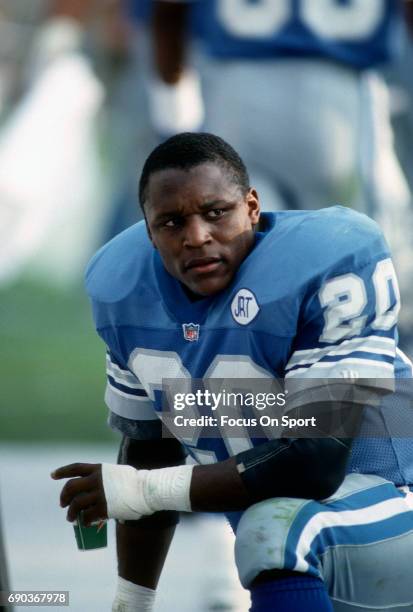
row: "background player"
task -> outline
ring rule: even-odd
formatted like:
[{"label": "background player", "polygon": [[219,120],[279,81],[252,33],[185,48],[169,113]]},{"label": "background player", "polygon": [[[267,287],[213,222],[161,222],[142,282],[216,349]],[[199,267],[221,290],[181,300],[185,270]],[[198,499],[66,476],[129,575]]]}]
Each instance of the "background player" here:
[{"label": "background player", "polygon": [[[198,65],[203,79],[203,96],[197,103],[205,107],[205,129],[221,136],[233,144],[244,160],[266,206],[277,208],[316,209],[339,202],[363,212],[377,220],[389,240],[406,304],[400,321],[404,344],[412,342],[411,329],[413,320],[411,286],[411,195],[394,150],[387,88],[378,70],[383,64],[393,62],[401,46],[403,1],[391,0],[341,2],[337,0],[276,0],[252,2],[245,0],[202,0],[198,2],[166,2],[154,1],[153,32],[155,78],[151,90],[151,106],[154,124],[166,136],[181,130],[174,125],[173,101],[182,105],[180,115],[190,114],[197,97],[196,77],[188,70],[191,65]],[[191,78],[194,82],[191,95],[185,94]],[[198,34],[198,44],[194,45],[193,31]],[[406,10],[412,10],[412,4],[406,3]]]},{"label": "background player", "polygon": [[[174,439],[161,440],[162,378],[238,378],[237,385],[254,378],[283,377],[298,402],[297,383],[305,382],[313,403],[333,410],[336,403],[327,400],[337,378],[347,387],[362,390],[364,404],[392,388],[395,378],[411,376],[411,363],[396,349],[398,301],[397,283],[386,246],[375,223],[344,208],[262,215],[259,233],[253,232],[259,221],[259,202],[240,157],[223,140],[208,134],[181,134],[158,147],[147,160],[140,181],[140,200],[144,209],[149,238],[143,223],[137,224],[106,245],[90,263],[87,288],[92,298],[97,329],[109,348],[107,402],[111,410],[111,424],[125,435],[119,461],[140,467],[76,464],[55,470],[54,478],[81,476],[66,483],[60,498],[70,521],[84,508],[86,521],[108,516],[128,521],[118,526],[119,588],[114,609],[152,610],[155,588],[173,531],[177,510],[226,512],[247,509],[254,501],[265,500],[243,514],[228,514],[237,534],[237,563],[243,584],[252,590],[253,610],[290,610],[294,599],[297,610],[332,610],[326,588],[338,608],[412,605],[408,573],[399,572],[411,564],[412,516],[409,491],[395,488],[411,484],[410,440],[390,446],[392,431],[384,417],[385,405],[368,416],[385,425],[373,449],[364,438],[358,441],[365,452],[358,452],[349,465],[352,471],[333,497],[344,476],[349,450],[348,442],[329,436],[317,439],[256,439],[245,432],[241,439],[200,437],[184,445],[203,466],[183,466],[182,446]],[[345,562],[345,581],[340,581],[342,559],[338,551],[347,545],[351,552]],[[400,564],[395,569],[388,553],[397,549]],[[379,591],[374,585],[385,577],[386,588]],[[238,305],[248,298],[251,306],[247,311]],[[331,379],[327,389],[318,378]],[[371,572],[367,585],[362,570]],[[190,320],[194,334],[185,333]],[[286,542],[281,555],[277,542]],[[378,558],[387,561],[380,568]]]},{"label": "background player", "polygon": [[[383,108],[383,86],[377,87],[378,74],[371,69],[394,58],[400,43],[397,37],[401,35],[401,3],[394,0],[344,3],[333,0],[316,0],[312,2],[249,2],[242,0],[178,2],[154,1],[153,30],[155,68],[161,80],[179,92],[190,59],[190,36],[195,29],[203,52],[209,60],[203,77],[205,81],[206,125],[236,144],[253,174],[265,180],[281,197],[282,207],[317,208],[330,205],[335,201],[346,201],[368,213],[373,211],[363,190],[374,177],[364,173],[380,153],[371,149],[378,144],[370,129],[385,129],[373,124],[375,108]],[[154,117],[155,123],[170,120],[169,131],[176,132],[172,114],[165,109],[164,117]],[[180,102],[190,114],[192,100],[181,95]],[[246,118],[252,119],[247,130],[239,130]],[[158,98],[155,84],[152,97]]]}]

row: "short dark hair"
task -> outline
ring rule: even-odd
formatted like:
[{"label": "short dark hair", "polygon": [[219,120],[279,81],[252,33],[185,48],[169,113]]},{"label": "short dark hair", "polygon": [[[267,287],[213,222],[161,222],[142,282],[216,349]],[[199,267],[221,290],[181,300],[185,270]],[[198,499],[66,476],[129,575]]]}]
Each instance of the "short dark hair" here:
[{"label": "short dark hair", "polygon": [[239,185],[244,194],[249,190],[249,176],[244,163],[238,154],[228,143],[218,136],[208,133],[197,133],[185,132],[173,136],[156,147],[147,158],[143,167],[139,183],[139,202],[143,211],[146,195],[146,191],[150,177],[155,172],[170,168],[174,168],[188,170],[200,164],[209,162],[224,165],[235,184]]}]

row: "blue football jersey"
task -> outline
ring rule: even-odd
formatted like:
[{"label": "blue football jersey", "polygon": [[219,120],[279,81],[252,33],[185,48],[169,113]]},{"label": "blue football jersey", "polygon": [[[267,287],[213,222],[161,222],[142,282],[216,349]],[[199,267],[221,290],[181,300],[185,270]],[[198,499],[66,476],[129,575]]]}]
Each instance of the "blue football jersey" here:
[{"label": "blue football jersey", "polygon": [[401,19],[399,13],[401,3],[397,0],[201,0],[193,4],[195,26],[208,53],[213,57],[225,59],[260,59],[280,57],[321,57],[359,68],[370,67],[393,57],[398,49],[400,38]]},{"label": "blue football jersey", "polygon": [[[397,351],[397,315],[399,306],[397,282],[387,246],[377,225],[367,217],[344,207],[331,207],[317,211],[288,211],[262,214],[266,229],[256,234],[255,245],[227,289],[214,296],[191,301],[178,281],[165,270],[158,252],[149,241],[144,223],[140,222],[117,236],[95,255],[87,269],[87,289],[92,301],[96,328],[108,348],[106,402],[109,407],[111,425],[129,437],[146,438],[160,435],[159,419],[162,415],[162,379],[237,379],[244,380],[262,378],[283,378],[286,386],[302,379],[315,386],[324,378],[374,379],[377,388],[390,389],[395,378],[411,376],[411,365]],[[385,428],[385,436],[375,442],[374,454],[366,456],[363,439],[348,469],[363,472],[365,463],[369,471],[394,480],[398,484],[413,483],[413,441],[403,441],[401,449],[391,441],[391,431]],[[225,458],[264,442],[246,435],[234,439],[223,436],[215,438],[201,437],[193,443],[183,442],[197,461],[210,463]],[[386,450],[386,462],[383,466],[381,448]]]}]

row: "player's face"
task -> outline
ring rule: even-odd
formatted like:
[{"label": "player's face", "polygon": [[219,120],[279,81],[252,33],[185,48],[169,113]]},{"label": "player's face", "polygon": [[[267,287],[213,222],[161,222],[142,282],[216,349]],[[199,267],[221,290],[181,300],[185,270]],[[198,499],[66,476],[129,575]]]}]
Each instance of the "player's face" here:
[{"label": "player's face", "polygon": [[156,172],[150,177],[145,205],[146,220],[150,237],[154,245],[159,251],[165,267],[169,273],[180,281],[194,294],[205,296],[212,295],[226,288],[231,282],[238,268],[251,249],[254,241],[254,227],[259,221],[259,205],[257,193],[250,189],[245,196],[234,181],[226,168],[212,163],[203,163],[189,170],[169,169]]}]

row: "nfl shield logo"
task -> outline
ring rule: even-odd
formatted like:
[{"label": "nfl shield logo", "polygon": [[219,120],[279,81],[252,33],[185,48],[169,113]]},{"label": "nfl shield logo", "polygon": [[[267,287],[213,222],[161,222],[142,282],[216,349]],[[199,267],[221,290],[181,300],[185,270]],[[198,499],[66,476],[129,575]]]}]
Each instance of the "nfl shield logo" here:
[{"label": "nfl shield logo", "polygon": [[198,324],[191,323],[187,324],[182,325],[184,337],[187,340],[193,342],[193,341],[197,341],[199,339],[199,335],[200,325]]}]

